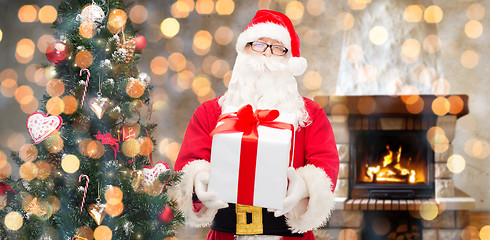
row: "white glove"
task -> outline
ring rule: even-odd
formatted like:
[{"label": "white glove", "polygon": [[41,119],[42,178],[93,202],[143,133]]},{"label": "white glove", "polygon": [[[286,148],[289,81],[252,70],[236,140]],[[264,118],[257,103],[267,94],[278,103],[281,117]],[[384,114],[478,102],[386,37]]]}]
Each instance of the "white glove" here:
[{"label": "white glove", "polygon": [[199,173],[195,176],[194,182],[195,192],[198,198],[207,208],[214,209],[219,209],[228,207],[228,204],[220,200],[216,199],[216,194],[213,192],[209,192],[208,190],[209,176],[209,172],[204,171]]},{"label": "white glove", "polygon": [[309,196],[306,184],[303,178],[298,174],[294,168],[290,167],[287,173],[289,184],[286,196],[283,201],[283,210],[276,210],[274,213],[275,217],[281,216],[289,212],[303,199]]}]

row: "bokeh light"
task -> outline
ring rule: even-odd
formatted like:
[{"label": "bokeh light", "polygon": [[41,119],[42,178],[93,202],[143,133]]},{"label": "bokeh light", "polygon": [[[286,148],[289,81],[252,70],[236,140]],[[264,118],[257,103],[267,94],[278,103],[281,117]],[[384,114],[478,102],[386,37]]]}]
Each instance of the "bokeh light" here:
[{"label": "bokeh light", "polygon": [[465,153],[470,156],[480,159],[486,159],[490,154],[490,144],[485,141],[480,140],[475,138],[470,138],[465,142],[464,147]]},{"label": "bokeh light", "polygon": [[15,92],[18,87],[17,83],[18,75],[16,71],[12,69],[7,68],[0,73],[0,79],[1,83],[0,87],[0,91],[4,97],[10,97],[8,98],[15,96]]},{"label": "bokeh light", "polygon": [[233,31],[230,28],[225,26],[220,26],[216,31],[214,35],[215,39],[216,42],[221,45],[226,45],[230,43],[233,39],[234,33],[233,35]]},{"label": "bokeh light", "polygon": [[229,15],[233,13],[235,6],[233,0],[218,0],[216,3],[216,12],[220,15]]},{"label": "bokeh light", "polygon": [[230,70],[230,67],[227,61],[221,59],[214,61],[214,62],[211,67],[211,73],[217,78],[223,78],[226,73]]},{"label": "bokeh light", "polygon": [[192,85],[194,74],[193,72],[188,70],[186,70],[179,72],[176,76],[177,84],[180,89],[183,90],[189,89]]},{"label": "bokeh light", "polygon": [[480,20],[484,18],[485,14],[485,10],[483,6],[479,3],[474,3],[469,6],[468,7],[466,11],[466,15],[469,20]]},{"label": "bokeh light", "polygon": [[470,20],[465,26],[465,34],[470,38],[475,39],[481,36],[483,32],[483,27],[481,23],[479,21],[475,20]]},{"label": "bokeh light", "polygon": [[366,3],[365,1],[357,0],[348,0],[348,5],[351,10],[361,10],[365,9],[367,4]]},{"label": "bokeh light", "polygon": [[364,53],[362,47],[356,44],[352,44],[348,46],[346,50],[346,55],[345,57],[349,62],[354,63],[360,62],[362,60]]},{"label": "bokeh light", "polygon": [[432,201],[424,201],[421,206],[420,210],[419,211],[421,217],[425,220],[431,221],[432,220],[436,218],[439,212],[439,211],[438,207],[436,203]]},{"label": "bokeh light", "polygon": [[409,59],[418,58],[419,54],[420,54],[421,46],[419,42],[415,39],[408,39],[404,41],[402,45],[402,50],[401,52],[402,58],[407,58]]},{"label": "bokeh light", "polygon": [[180,30],[180,25],[178,21],[174,18],[165,18],[160,25],[160,29],[163,35],[167,38],[171,38],[178,34]]},{"label": "bokeh light", "polygon": [[258,0],[258,5],[257,3],[258,9],[270,9],[270,7],[272,0]]},{"label": "bokeh light", "polygon": [[450,102],[444,97],[437,97],[432,103],[432,110],[436,115],[441,116],[445,115],[449,112],[450,108]]},{"label": "bokeh light", "polygon": [[449,146],[449,141],[443,129],[439,127],[435,126],[429,129],[427,133],[427,139],[431,146],[435,153],[442,153],[448,150]]},{"label": "bokeh light", "polygon": [[208,77],[203,75],[199,75],[201,76],[196,77],[193,82],[192,85],[193,92],[198,96],[204,96],[209,93],[209,92],[211,89],[211,83]]},{"label": "bokeh light", "polygon": [[302,3],[298,1],[290,1],[286,6],[285,13],[291,20],[294,26],[300,23],[303,17],[304,13],[304,7]]},{"label": "bokeh light", "polygon": [[471,225],[464,228],[461,233],[462,237],[462,240],[480,240],[479,235],[479,231],[477,227]]},{"label": "bokeh light", "polygon": [[452,114],[456,114],[460,113],[463,109],[464,105],[464,102],[460,96],[455,95],[447,97],[449,102],[450,102],[450,108],[449,113]]},{"label": "bokeh light", "polygon": [[16,89],[15,93],[15,97],[18,103],[22,104],[26,104],[32,101],[33,97],[34,99],[33,93],[34,93],[31,87],[26,85],[23,85]]},{"label": "bokeh light", "polygon": [[369,38],[372,43],[376,45],[381,45],[385,43],[387,41],[388,37],[388,32],[385,27],[381,26],[374,26],[369,32]]},{"label": "bokeh light", "polygon": [[138,24],[144,23],[147,20],[148,16],[148,11],[145,6],[140,5],[136,5],[132,7],[129,13],[129,17],[132,22]]},{"label": "bokeh light", "polygon": [[375,234],[382,236],[388,234],[391,229],[391,224],[387,217],[383,216],[377,216],[376,218],[369,222],[372,223],[372,228]]},{"label": "bokeh light", "polygon": [[34,42],[30,39],[24,38],[25,39],[21,39],[17,44],[16,51],[16,55],[17,55],[23,58],[32,58],[33,55],[35,50],[35,46]]},{"label": "bokeh light", "polygon": [[447,80],[441,78],[434,80],[432,83],[432,90],[433,94],[438,95],[448,95],[450,92],[451,87],[450,83]]},{"label": "bokeh light", "polygon": [[447,167],[451,172],[456,173],[461,173],[465,168],[466,162],[464,158],[460,155],[456,154],[452,154],[448,159],[447,163]]},{"label": "bokeh light", "polygon": [[363,114],[367,115],[373,113],[376,109],[376,103],[373,97],[368,96],[364,96],[360,98],[357,104],[357,108],[360,113]]},{"label": "bokeh light", "polygon": [[480,231],[479,236],[481,240],[490,240],[490,225],[486,225],[484,226],[480,229]]},{"label": "bokeh light", "polygon": [[10,134],[7,140],[7,144],[10,149],[10,150],[18,152],[22,146],[26,143],[26,139],[25,138],[22,134],[18,133],[14,133]]},{"label": "bokeh light", "polygon": [[168,59],[168,64],[170,69],[176,72],[182,71],[186,66],[187,61],[185,57],[182,53],[175,52],[170,55]]},{"label": "bokeh light", "polygon": [[303,78],[303,83],[305,87],[309,90],[315,90],[321,87],[322,83],[322,77],[319,72],[313,71],[308,71]]},{"label": "bokeh light", "polygon": [[57,12],[56,8],[50,5],[45,5],[47,6],[43,6],[39,11],[38,16],[41,23],[52,23],[56,20],[57,16]]},{"label": "bokeh light", "polygon": [[95,32],[96,26],[92,21],[86,20],[80,24],[79,28],[79,32],[82,37],[87,38],[91,38],[95,35],[96,31]]},{"label": "bokeh light", "polygon": [[7,160],[6,162],[5,160],[4,165],[1,169],[0,167],[0,179],[4,179],[10,176],[11,174],[12,169],[11,165]]},{"label": "bokeh light", "polygon": [[168,69],[168,63],[166,59],[165,58],[161,56],[157,56],[152,60],[150,65],[151,67],[152,72],[157,75],[162,75],[166,73]]},{"label": "bokeh light", "polygon": [[35,98],[33,98],[31,102],[25,104],[21,104],[20,106],[22,111],[27,114],[30,114],[34,112],[38,109],[38,100]]},{"label": "bokeh light", "polygon": [[0,28],[0,43],[2,41],[3,37],[3,32]]},{"label": "bokeh light", "polygon": [[46,86],[50,79],[51,80],[52,79],[52,75],[51,74],[54,69],[54,67],[52,66],[44,68],[37,66],[37,67],[34,72],[33,78],[35,83],[40,86]]},{"label": "bokeh light", "polygon": [[432,6],[427,7],[424,12],[424,18],[427,23],[439,23],[443,18],[443,12],[441,8],[439,6],[435,5],[430,5]]},{"label": "bokeh light", "polygon": [[424,106],[424,102],[422,98],[419,98],[421,97],[417,95],[413,95],[408,97],[409,101],[405,101],[407,111],[411,113],[412,114],[418,114],[423,111]]},{"label": "bokeh light", "polygon": [[51,35],[45,34],[39,38],[37,42],[37,46],[40,52],[45,53],[47,48],[49,44],[53,43],[55,40],[53,36]]},{"label": "bokeh light", "polygon": [[477,52],[473,50],[467,50],[463,52],[460,58],[460,63],[466,68],[471,69],[477,66],[479,62],[479,56]]},{"label": "bokeh light", "polygon": [[208,53],[212,44],[212,36],[209,32],[205,30],[202,30],[197,32],[194,36],[193,41],[193,48],[197,55],[204,55]]},{"label": "bokeh light", "polygon": [[423,15],[423,11],[422,6],[418,5],[410,5],[406,7],[404,11],[404,20],[407,22],[420,22],[422,19]]},{"label": "bokeh light", "polygon": [[210,14],[214,12],[214,7],[215,5],[213,0],[197,0],[195,6],[196,12],[199,14]]},{"label": "bokeh light", "polygon": [[435,53],[439,51],[440,50],[441,42],[440,38],[437,35],[431,34],[424,38],[423,45],[424,50],[429,53]]},{"label": "bokeh light", "polygon": [[228,89],[229,84],[231,80],[232,74],[232,70],[229,71],[224,75],[223,79],[223,83]]},{"label": "bokeh light", "polygon": [[358,235],[354,229],[344,229],[340,231],[338,236],[338,240],[354,240],[358,239]]},{"label": "bokeh light", "polygon": [[306,4],[306,8],[309,14],[313,15],[314,16],[318,16],[321,14],[325,11],[325,2],[322,0],[308,0]]},{"label": "bokeh light", "polygon": [[346,12],[339,13],[336,17],[335,21],[337,29],[346,31],[352,29],[353,25],[354,27],[355,20],[354,16],[350,13]]},{"label": "bokeh light", "polygon": [[38,7],[34,5],[25,5],[21,7],[18,12],[18,17],[21,23],[22,22],[33,22],[37,21],[37,15],[38,17],[37,11],[38,13]]},{"label": "bokeh light", "polygon": [[171,15],[175,18],[184,18],[188,17],[189,14],[191,10],[190,11],[190,6],[186,3],[182,1],[176,1],[171,7]]}]

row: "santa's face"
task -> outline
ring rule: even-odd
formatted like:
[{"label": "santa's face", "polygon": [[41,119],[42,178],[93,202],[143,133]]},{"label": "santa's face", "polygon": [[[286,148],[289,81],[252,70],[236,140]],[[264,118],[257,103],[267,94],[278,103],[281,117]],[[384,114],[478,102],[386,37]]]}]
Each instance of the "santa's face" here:
[{"label": "santa's face", "polygon": [[245,46],[244,51],[239,51],[238,53],[228,91],[225,96],[221,101],[222,107],[240,107],[247,104],[251,105],[256,109],[276,109],[282,112],[295,114],[299,120],[304,118],[305,113],[304,102],[298,91],[296,80],[289,69],[287,56],[282,56],[274,55],[270,49],[270,45],[282,43],[276,40],[265,38],[258,39],[269,45],[264,51],[260,52],[252,49],[250,45]]},{"label": "santa's face", "polygon": [[[260,38],[259,38],[257,42],[259,42],[265,45],[267,47],[262,51],[258,50],[254,50],[250,44],[247,44],[245,48],[245,53],[249,54],[250,55],[262,55],[268,57],[274,55],[273,52],[273,47],[276,48],[285,48],[283,43],[277,40],[269,38],[264,37]],[[281,56],[284,57],[286,56]]]}]

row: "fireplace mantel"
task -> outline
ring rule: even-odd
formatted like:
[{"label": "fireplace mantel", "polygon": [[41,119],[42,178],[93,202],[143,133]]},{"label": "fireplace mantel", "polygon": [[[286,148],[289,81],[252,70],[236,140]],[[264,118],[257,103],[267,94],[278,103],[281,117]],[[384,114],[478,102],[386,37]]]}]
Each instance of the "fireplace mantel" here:
[{"label": "fireplace mantel", "polygon": [[447,101],[450,108],[447,115],[456,115],[458,118],[469,113],[468,106],[468,95],[448,95],[443,97],[439,97],[434,95],[405,95],[397,96],[375,95],[366,95],[364,96],[317,96],[313,99],[322,106],[327,115],[382,115],[386,116],[395,115],[435,115],[435,114],[432,108],[433,103],[440,100]]}]

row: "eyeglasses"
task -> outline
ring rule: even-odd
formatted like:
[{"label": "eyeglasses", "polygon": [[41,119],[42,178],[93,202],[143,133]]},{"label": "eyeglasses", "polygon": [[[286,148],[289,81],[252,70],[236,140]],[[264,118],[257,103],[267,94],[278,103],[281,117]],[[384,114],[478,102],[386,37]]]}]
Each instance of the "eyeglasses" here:
[{"label": "eyeglasses", "polygon": [[252,42],[248,42],[247,45],[250,45],[252,49],[253,50],[257,52],[265,52],[270,46],[271,52],[274,55],[280,56],[284,56],[288,51],[289,50],[285,47],[280,45],[268,44],[264,42],[258,41],[254,41]]}]

